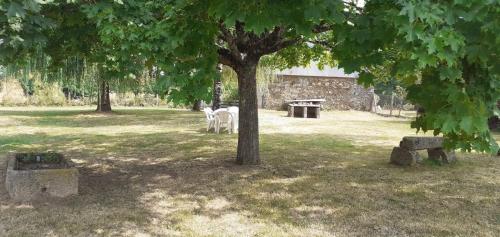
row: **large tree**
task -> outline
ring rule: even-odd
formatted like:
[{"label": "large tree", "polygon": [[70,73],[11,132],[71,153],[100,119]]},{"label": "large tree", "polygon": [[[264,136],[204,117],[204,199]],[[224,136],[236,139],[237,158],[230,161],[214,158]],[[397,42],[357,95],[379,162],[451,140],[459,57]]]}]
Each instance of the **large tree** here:
[{"label": "large tree", "polygon": [[[236,160],[240,164],[256,164],[260,163],[259,150],[259,134],[256,79],[256,69],[262,56],[274,53],[291,46],[308,48],[307,43],[315,39],[316,35],[333,30],[333,25],[346,23],[354,7],[339,0],[333,1],[263,1],[195,0],[193,1],[173,1],[160,4],[156,1],[144,1],[142,6],[135,1],[124,1],[111,7],[112,11],[129,13],[113,19],[101,18],[122,26],[114,32],[106,32],[108,37],[115,38],[115,33],[126,31],[134,35],[141,35],[140,40],[159,66],[170,76],[176,87],[172,94],[173,99],[196,99],[193,95],[202,96],[211,85],[213,80],[217,76],[216,69],[218,63],[230,66],[238,75],[240,113],[238,147]],[[160,54],[162,58],[153,55]]]},{"label": "large tree", "polygon": [[500,5],[499,1],[479,0],[468,1],[396,0],[372,0],[361,6],[352,1],[312,0],[292,1],[268,1],[192,0],[172,2],[164,11],[161,20],[165,27],[163,32],[167,35],[167,56],[173,59],[174,65],[185,67],[184,73],[213,72],[216,63],[222,63],[234,69],[238,76],[240,103],[240,130],[238,144],[237,161],[241,164],[259,164],[258,120],[255,73],[257,65],[263,55],[278,53],[287,66],[305,64],[313,59],[328,63],[337,63],[349,72],[361,72],[360,82],[369,85],[374,84],[370,69],[389,60],[396,62],[391,69],[392,76],[399,79],[409,92],[408,99],[426,108],[426,114],[412,124],[419,130],[432,130],[435,135],[444,134],[447,148],[493,152],[499,149],[487,126],[487,118],[498,112],[495,104],[500,96],[500,86],[498,57],[499,53]]},{"label": "large tree", "polygon": [[[140,55],[131,49],[125,49],[121,47],[120,42],[112,41],[99,35],[101,30],[106,30],[106,25],[101,25],[97,20],[93,8],[89,8],[85,1],[68,1],[64,0],[46,1],[31,0],[19,1],[11,1],[4,1],[0,3],[0,63],[5,65],[16,64],[25,64],[34,58],[41,57],[46,58],[47,63],[39,64],[34,70],[44,71],[53,78],[58,78],[53,75],[62,72],[67,78],[71,75],[63,73],[71,70],[71,74],[86,72],[81,68],[91,68],[95,72],[93,80],[97,89],[97,112],[111,112],[110,93],[110,86],[117,81],[126,82],[137,77],[144,68],[144,60]],[[79,65],[67,63],[75,61],[80,61]],[[83,78],[83,74],[78,76]],[[69,68],[73,66],[77,68]]]}]

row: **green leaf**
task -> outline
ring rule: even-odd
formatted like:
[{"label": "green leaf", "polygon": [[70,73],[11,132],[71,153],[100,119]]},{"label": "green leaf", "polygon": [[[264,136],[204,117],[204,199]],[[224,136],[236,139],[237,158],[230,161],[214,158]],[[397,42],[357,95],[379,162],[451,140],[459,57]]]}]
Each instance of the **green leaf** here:
[{"label": "green leaf", "polygon": [[24,5],[24,8],[29,11],[35,12],[39,12],[41,9],[40,0],[25,0],[23,1]]},{"label": "green leaf", "polygon": [[410,2],[406,2],[406,3],[402,9],[400,13],[400,15],[404,15],[408,16],[409,22],[411,23],[415,21],[415,6]]},{"label": "green leaf", "polygon": [[21,18],[25,17],[26,13],[22,5],[15,1],[12,1],[9,6],[8,10],[7,11],[7,16],[10,18],[17,17]]},{"label": "green leaf", "polygon": [[460,128],[466,132],[467,134],[471,134],[473,133],[474,125],[470,116],[467,116],[462,118],[460,124]]}]

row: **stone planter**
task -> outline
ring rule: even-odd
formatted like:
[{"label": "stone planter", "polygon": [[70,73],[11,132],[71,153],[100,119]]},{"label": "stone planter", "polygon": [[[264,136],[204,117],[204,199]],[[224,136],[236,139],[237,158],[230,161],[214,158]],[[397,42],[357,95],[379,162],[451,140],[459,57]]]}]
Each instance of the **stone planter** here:
[{"label": "stone planter", "polygon": [[12,153],[8,155],[8,163],[6,175],[6,188],[11,198],[16,201],[30,201],[45,197],[65,197],[78,194],[78,171],[72,162],[64,158],[61,154],[53,153],[18,153],[16,154]]}]

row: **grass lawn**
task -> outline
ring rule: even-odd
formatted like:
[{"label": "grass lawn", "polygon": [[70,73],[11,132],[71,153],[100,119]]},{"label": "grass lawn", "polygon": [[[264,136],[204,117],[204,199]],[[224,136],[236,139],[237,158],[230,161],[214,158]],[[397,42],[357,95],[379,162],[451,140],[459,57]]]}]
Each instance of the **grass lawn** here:
[{"label": "grass lawn", "polygon": [[[459,162],[448,166],[438,166],[428,163],[408,168],[401,168],[388,164],[391,148],[397,145],[402,136],[416,134],[409,127],[409,120],[384,117],[362,112],[324,112],[320,120],[283,117],[287,112],[260,111],[262,165],[241,167],[234,163],[238,135],[218,135],[205,133],[204,114],[180,110],[118,108],[110,115],[93,113],[91,108],[0,108],[0,222],[0,236],[500,236],[500,159],[480,154],[458,154]],[[60,151],[76,162],[80,173],[80,195],[55,202],[17,203],[10,201],[4,187],[4,155],[10,151],[42,151],[46,150]]]}]

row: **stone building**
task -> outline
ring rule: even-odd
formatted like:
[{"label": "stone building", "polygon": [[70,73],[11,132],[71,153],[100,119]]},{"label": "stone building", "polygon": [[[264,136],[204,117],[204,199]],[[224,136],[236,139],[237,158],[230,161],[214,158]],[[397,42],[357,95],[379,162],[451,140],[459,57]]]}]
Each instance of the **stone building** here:
[{"label": "stone building", "polygon": [[276,72],[276,78],[269,84],[267,93],[262,95],[261,102],[263,108],[272,109],[286,109],[286,100],[301,99],[324,99],[327,101],[323,103],[323,109],[330,110],[355,110],[370,111],[374,97],[374,92],[372,88],[367,89],[362,86],[357,84],[357,74],[346,74],[343,70],[338,68],[326,67],[321,71],[314,63],[310,67],[304,68],[296,67],[282,71]]}]

